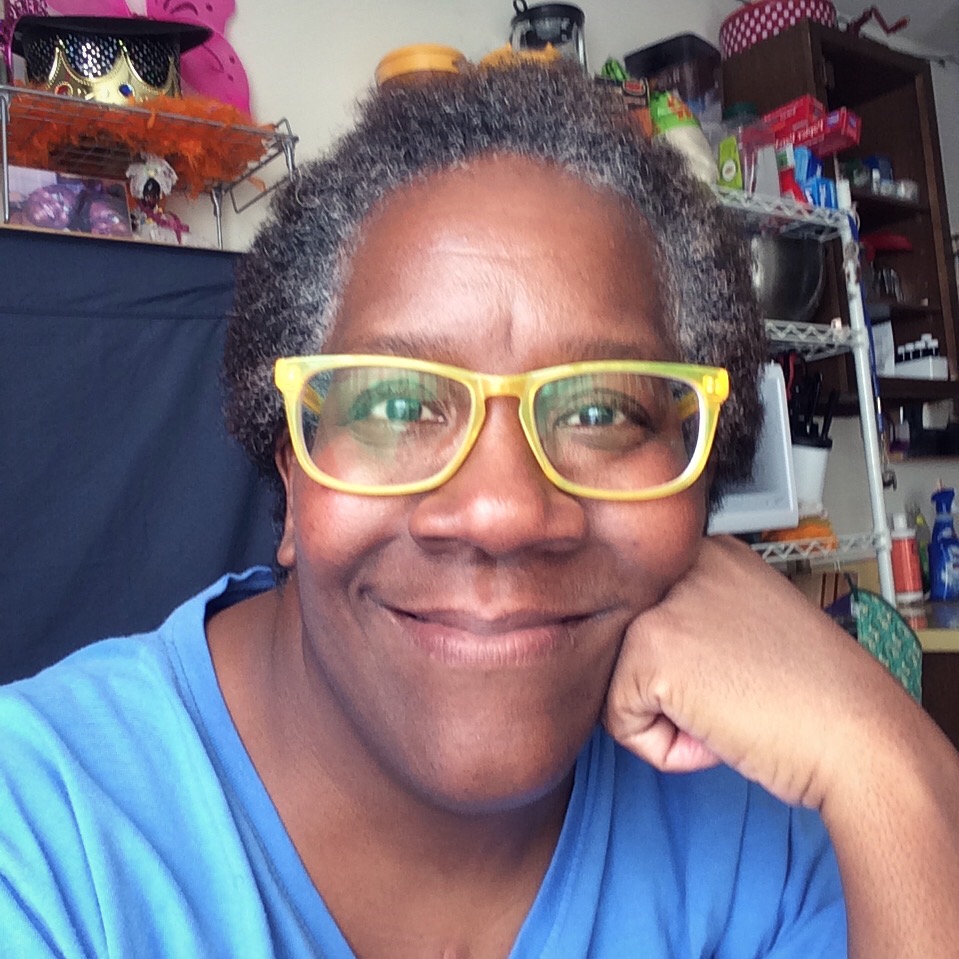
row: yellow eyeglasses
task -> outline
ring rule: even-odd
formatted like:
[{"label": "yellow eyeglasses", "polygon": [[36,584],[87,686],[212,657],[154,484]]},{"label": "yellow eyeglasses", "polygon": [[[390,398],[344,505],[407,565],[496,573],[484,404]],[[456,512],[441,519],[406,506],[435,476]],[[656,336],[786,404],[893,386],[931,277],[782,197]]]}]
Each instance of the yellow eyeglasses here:
[{"label": "yellow eyeglasses", "polygon": [[280,358],[275,363],[275,384],[283,395],[290,438],[300,466],[314,480],[337,491],[373,496],[414,494],[434,489],[450,479],[468,456],[483,426],[488,398],[517,397],[522,430],[542,471],[559,489],[576,496],[617,501],[642,501],[669,496],[688,488],[703,472],[714,438],[720,409],[730,390],[725,369],[663,362],[620,360],[570,363],[513,375],[485,374],[435,362],[392,356],[362,355],[319,355]]}]

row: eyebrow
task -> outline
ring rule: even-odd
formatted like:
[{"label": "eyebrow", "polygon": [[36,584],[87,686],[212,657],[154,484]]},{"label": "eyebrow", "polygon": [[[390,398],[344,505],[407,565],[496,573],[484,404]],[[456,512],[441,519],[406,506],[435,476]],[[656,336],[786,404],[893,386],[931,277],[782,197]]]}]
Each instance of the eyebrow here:
[{"label": "eyebrow", "polygon": [[[355,343],[351,352],[398,356],[413,358],[440,358],[455,365],[463,365],[453,361],[462,355],[462,343],[451,336],[439,335],[428,336],[385,334]],[[677,359],[676,351],[664,343],[652,344],[630,343],[609,339],[588,339],[574,338],[553,343],[557,351],[567,355],[557,362],[591,361],[608,359],[673,360]]]},{"label": "eyebrow", "polygon": [[368,339],[361,339],[350,352],[399,356],[411,358],[422,358],[431,354],[452,355],[454,351],[453,337],[440,335],[421,336],[413,335],[381,334]]}]

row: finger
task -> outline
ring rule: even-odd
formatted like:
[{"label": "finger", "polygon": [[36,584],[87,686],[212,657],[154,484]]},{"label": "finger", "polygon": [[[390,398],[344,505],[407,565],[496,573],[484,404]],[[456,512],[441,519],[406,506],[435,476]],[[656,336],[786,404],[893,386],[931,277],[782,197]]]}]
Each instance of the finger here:
[{"label": "finger", "polygon": [[679,729],[665,715],[659,714],[643,729],[637,730],[635,720],[629,724],[628,731],[609,714],[604,720],[607,730],[622,746],[660,771],[672,773],[692,772],[712,768],[723,761],[702,741]]}]

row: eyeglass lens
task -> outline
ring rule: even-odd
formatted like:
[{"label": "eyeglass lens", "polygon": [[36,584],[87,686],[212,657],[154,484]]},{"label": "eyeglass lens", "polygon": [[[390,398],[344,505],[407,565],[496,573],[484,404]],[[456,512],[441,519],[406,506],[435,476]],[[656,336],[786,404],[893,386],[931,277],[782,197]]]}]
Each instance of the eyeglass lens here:
[{"label": "eyeglass lens", "polygon": [[[330,477],[359,486],[384,486],[414,483],[436,475],[458,455],[469,433],[473,413],[471,392],[463,383],[430,372],[368,366],[319,372],[305,382],[300,404],[304,445],[318,468]],[[533,403],[535,429],[546,458],[565,480],[597,490],[641,490],[668,483],[686,471],[699,441],[700,401],[692,386],[675,379],[631,372],[605,372],[576,375],[548,382],[537,391]]]}]

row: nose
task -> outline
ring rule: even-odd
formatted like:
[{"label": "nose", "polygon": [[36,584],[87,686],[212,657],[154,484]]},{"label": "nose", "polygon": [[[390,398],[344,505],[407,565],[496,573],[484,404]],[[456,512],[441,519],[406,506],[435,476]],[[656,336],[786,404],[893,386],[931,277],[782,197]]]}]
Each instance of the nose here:
[{"label": "nose", "polygon": [[426,548],[441,548],[463,543],[492,556],[502,557],[528,549],[556,552],[572,552],[586,536],[586,517],[582,502],[560,490],[546,477],[537,463],[520,424],[517,399],[499,397],[487,401],[487,415],[476,443],[455,475],[442,486],[422,496],[410,515],[410,535]]}]

